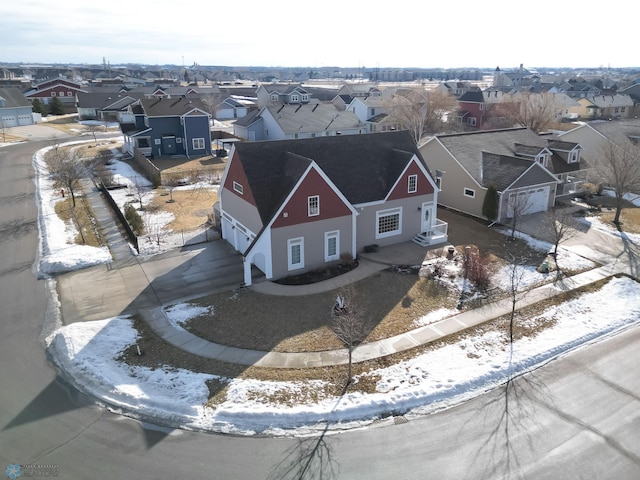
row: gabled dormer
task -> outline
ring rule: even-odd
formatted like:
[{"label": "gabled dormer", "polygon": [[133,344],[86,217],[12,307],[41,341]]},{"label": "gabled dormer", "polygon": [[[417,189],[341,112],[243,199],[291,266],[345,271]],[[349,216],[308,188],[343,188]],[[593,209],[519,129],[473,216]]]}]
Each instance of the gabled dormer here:
[{"label": "gabled dormer", "polygon": [[545,167],[548,167],[553,153],[550,149],[546,147],[534,146],[530,146],[516,143],[514,146],[514,152],[517,157],[528,158]]},{"label": "gabled dormer", "polygon": [[554,154],[556,154],[561,158],[568,164],[579,163],[581,158],[582,147],[578,144],[573,142],[568,142],[556,140],[548,140],[549,147]]}]

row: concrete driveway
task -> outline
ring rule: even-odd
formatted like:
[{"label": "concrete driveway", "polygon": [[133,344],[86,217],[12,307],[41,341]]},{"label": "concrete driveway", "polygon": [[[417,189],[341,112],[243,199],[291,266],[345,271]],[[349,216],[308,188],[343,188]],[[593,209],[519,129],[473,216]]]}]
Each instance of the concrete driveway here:
[{"label": "concrete driveway", "polygon": [[26,140],[42,140],[54,138],[66,137],[70,135],[52,127],[41,124],[22,126],[8,128],[8,133],[18,137],[22,137]]}]

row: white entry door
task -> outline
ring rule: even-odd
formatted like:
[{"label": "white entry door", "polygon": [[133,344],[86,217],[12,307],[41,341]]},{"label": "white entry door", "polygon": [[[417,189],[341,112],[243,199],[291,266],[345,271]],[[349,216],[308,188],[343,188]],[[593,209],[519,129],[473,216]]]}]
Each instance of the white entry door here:
[{"label": "white entry door", "polygon": [[426,202],[428,203],[423,203],[421,208],[422,212],[421,233],[429,232],[431,230],[432,222],[432,216],[433,202]]}]

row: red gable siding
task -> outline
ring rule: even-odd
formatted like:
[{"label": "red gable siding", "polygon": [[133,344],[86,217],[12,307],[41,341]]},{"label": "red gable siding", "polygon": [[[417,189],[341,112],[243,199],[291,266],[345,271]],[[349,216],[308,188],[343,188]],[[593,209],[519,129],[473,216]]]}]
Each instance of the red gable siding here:
[{"label": "red gable siding", "polygon": [[[229,160],[230,164],[226,179],[223,188],[236,195],[255,206],[256,203],[250,188],[249,183],[241,163],[237,158],[238,154],[234,153],[233,158]],[[243,190],[243,194],[239,194],[233,187],[233,183],[234,181],[242,185]]]},{"label": "red gable siding", "polygon": [[[273,225],[275,228],[294,225],[321,220],[349,215],[352,213],[349,207],[315,169],[311,169],[282,211]],[[308,217],[308,196],[319,195],[319,208],[320,214],[312,217]],[[287,217],[283,216],[286,211]]]},{"label": "red gable siding", "polygon": [[[415,161],[413,160],[401,177],[399,181],[388,197],[389,200],[394,200],[416,196],[425,195],[434,193],[433,186]],[[413,193],[408,193],[408,177],[411,175],[417,175],[417,190]]]}]

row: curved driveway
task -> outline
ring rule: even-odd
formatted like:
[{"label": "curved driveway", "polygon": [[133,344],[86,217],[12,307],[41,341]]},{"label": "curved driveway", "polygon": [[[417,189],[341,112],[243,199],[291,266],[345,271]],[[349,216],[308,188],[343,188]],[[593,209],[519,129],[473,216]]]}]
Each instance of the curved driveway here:
[{"label": "curved driveway", "polygon": [[299,439],[277,438],[245,438],[162,429],[110,413],[63,384],[47,362],[40,339],[50,301],[45,280],[37,280],[32,271],[37,245],[36,206],[30,156],[39,145],[35,142],[0,149],[0,442],[0,469],[10,463],[57,464],[61,478],[80,479],[141,478],[304,479],[402,479],[445,478],[468,479],[510,478],[545,479],[593,478],[640,479],[640,376],[636,373],[640,357],[640,329],[635,328],[555,361],[502,387],[446,411],[424,417],[385,419],[375,428],[341,434]]}]

